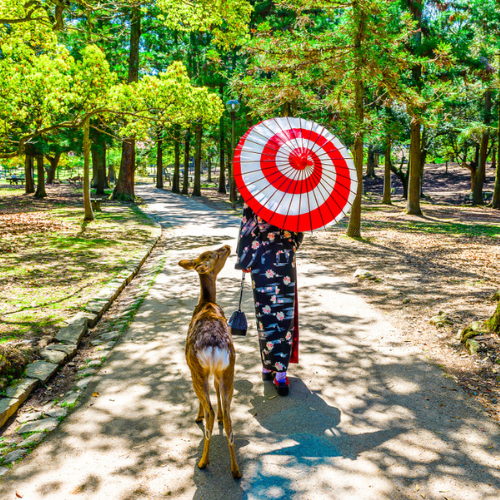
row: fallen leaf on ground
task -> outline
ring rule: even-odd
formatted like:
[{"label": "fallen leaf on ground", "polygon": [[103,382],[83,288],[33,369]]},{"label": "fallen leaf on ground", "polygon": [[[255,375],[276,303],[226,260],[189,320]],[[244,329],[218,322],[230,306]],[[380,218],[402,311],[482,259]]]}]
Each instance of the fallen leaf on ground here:
[{"label": "fallen leaf on ground", "polygon": [[98,397],[99,395],[100,394],[96,391],[97,392],[92,393],[92,397]]},{"label": "fallen leaf on ground", "polygon": [[19,498],[23,498],[23,495],[20,493],[16,491],[16,497]]}]

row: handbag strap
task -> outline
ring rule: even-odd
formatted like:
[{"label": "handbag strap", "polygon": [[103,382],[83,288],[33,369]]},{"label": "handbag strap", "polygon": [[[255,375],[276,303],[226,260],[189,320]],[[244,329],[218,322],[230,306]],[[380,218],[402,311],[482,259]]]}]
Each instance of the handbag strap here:
[{"label": "handbag strap", "polygon": [[241,311],[241,307],[243,291],[244,287],[245,278],[245,274],[243,271],[242,276],[241,286],[239,302],[238,311]]}]

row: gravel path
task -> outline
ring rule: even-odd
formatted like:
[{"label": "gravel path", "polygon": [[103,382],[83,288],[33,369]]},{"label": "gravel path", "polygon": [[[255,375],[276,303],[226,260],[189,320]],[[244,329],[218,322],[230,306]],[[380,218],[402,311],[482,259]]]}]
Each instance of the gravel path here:
[{"label": "gravel path", "polygon": [[[0,479],[0,499],[16,499],[16,491],[26,499],[90,499],[123,500],[172,498],[204,500],[273,499],[397,500],[402,499],[497,500],[500,495],[500,430],[482,414],[441,370],[427,361],[389,322],[323,267],[298,256],[301,321],[301,363],[291,368],[291,395],[286,398],[275,397],[274,387],[261,381],[255,325],[250,324],[250,336],[235,339],[238,358],[232,414],[237,456],[243,477],[239,482],[231,479],[227,443],[221,426],[213,434],[210,465],[203,471],[196,469],[203,445],[203,427],[194,422],[197,406],[184,356],[184,336],[199,293],[198,276],[177,266],[178,259],[195,257],[204,249],[228,243],[234,247],[239,221],[191,200],[141,185],[137,190],[162,223],[171,227],[171,243],[163,269],[129,327],[102,368],[99,378],[88,387],[83,403],[32,454]],[[237,303],[240,275],[234,268],[234,254],[220,275],[218,301],[229,316]],[[252,324],[254,320],[250,290],[246,291],[244,307]]]}]

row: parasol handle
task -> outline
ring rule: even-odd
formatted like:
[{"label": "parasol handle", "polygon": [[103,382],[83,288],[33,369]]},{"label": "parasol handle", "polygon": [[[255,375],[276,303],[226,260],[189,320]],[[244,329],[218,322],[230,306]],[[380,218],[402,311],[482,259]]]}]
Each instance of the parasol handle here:
[{"label": "parasol handle", "polygon": [[243,291],[244,287],[245,276],[245,272],[242,273],[242,278],[241,285],[239,302],[238,311],[241,311],[241,307]]}]

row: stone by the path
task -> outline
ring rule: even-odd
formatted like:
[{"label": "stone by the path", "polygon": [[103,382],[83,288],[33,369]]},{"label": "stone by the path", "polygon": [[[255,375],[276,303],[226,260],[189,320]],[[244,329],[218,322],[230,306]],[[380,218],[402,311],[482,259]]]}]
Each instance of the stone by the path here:
[{"label": "stone by the path", "polygon": [[93,346],[97,346],[101,345],[103,341],[98,338],[96,339],[94,339],[90,341],[90,344]]},{"label": "stone by the path", "polygon": [[98,358],[90,360],[87,365],[90,368],[99,366],[102,362],[100,355]]},{"label": "stone by the path", "polygon": [[30,413],[24,413],[20,415],[16,420],[23,423],[38,420],[42,417],[43,413],[44,412],[32,412]]},{"label": "stone by the path", "polygon": [[123,286],[123,282],[112,282],[106,287],[100,290],[97,297],[99,299],[105,301],[109,303],[113,301],[120,292]]},{"label": "stone by the path", "polygon": [[77,349],[77,345],[73,344],[52,344],[46,347],[47,350],[51,350],[60,351],[67,354],[68,358],[72,356],[76,353]]},{"label": "stone by the path", "polygon": [[17,460],[23,456],[27,453],[27,449],[17,449],[5,455],[3,462],[5,464],[13,462]]},{"label": "stone by the path", "polygon": [[0,476],[4,475],[6,473],[11,469],[7,467],[0,467]]},{"label": "stone by the path", "polygon": [[66,325],[81,324],[88,326],[93,326],[98,319],[97,315],[85,311],[81,311],[71,318],[65,321]]},{"label": "stone by the path", "polygon": [[[68,396],[62,401],[61,400],[61,405],[70,405],[76,403],[77,400],[80,395],[80,391],[78,391],[72,393]],[[91,379],[87,378],[85,379],[79,380],[76,385],[79,387],[81,387],[80,383],[85,382],[84,387],[81,388],[83,388],[87,386],[90,380]]]},{"label": "stone by the path", "polygon": [[13,386],[9,387],[6,391],[6,396],[10,398],[15,398],[24,402],[31,392],[37,386],[38,382],[36,379],[26,378],[19,383]]},{"label": "stone by the path", "polygon": [[59,341],[67,344],[78,345],[81,339],[87,330],[87,321],[85,317],[81,321],[77,321],[74,323],[62,328],[58,333],[55,338]]},{"label": "stone by the path", "polygon": [[61,351],[55,350],[50,350],[46,348],[40,351],[40,356],[50,363],[58,364],[58,365],[62,364],[67,357],[67,354]]},{"label": "stone by the path", "polygon": [[10,447],[11,446],[16,445],[18,441],[15,438],[11,437],[6,437],[2,443]]},{"label": "stone by the path", "polygon": [[78,376],[83,377],[94,374],[98,371],[96,369],[92,368],[86,368],[84,369],[83,369],[78,372]]},{"label": "stone by the path", "polygon": [[16,412],[21,403],[17,398],[2,398],[0,401],[0,427]]},{"label": "stone by the path", "polygon": [[31,435],[27,438],[19,443],[16,448],[21,448],[30,446],[31,445],[36,444],[43,440],[46,435],[46,433],[40,432]]},{"label": "stone by the path", "polygon": [[472,339],[468,339],[466,342],[466,346],[468,351],[470,355],[477,353],[477,352],[479,348],[479,344],[476,340]]},{"label": "stone by the path", "polygon": [[361,279],[376,279],[376,277],[368,270],[362,269],[358,269],[354,272],[353,276],[354,278]]},{"label": "stone by the path", "polygon": [[45,418],[47,419],[39,420],[34,422],[30,422],[23,425],[17,430],[17,434],[21,434],[31,432],[50,431],[56,428],[59,422],[56,418]]},{"label": "stone by the path", "polygon": [[76,386],[80,389],[85,389],[88,385],[90,381],[90,377],[84,377],[76,382]]},{"label": "stone by the path", "polygon": [[437,327],[437,328],[441,328],[448,325],[452,325],[453,323],[452,321],[445,312],[441,311],[439,311],[437,315],[433,316],[429,321],[429,323]]},{"label": "stone by the path", "polygon": [[103,341],[113,341],[117,339],[121,334],[121,332],[119,331],[112,331],[103,334],[99,336],[99,340],[100,339]]},{"label": "stone by the path", "polygon": [[103,313],[107,307],[108,306],[108,302],[107,301],[99,300],[93,300],[85,307],[86,311],[88,311],[97,315],[99,315]]},{"label": "stone by the path", "polygon": [[67,415],[67,409],[63,408],[55,408],[57,409],[52,409],[48,411],[47,411],[43,413],[49,417],[56,418],[63,417]]},{"label": "stone by the path", "polygon": [[37,361],[27,366],[26,373],[28,377],[40,380],[43,383],[47,382],[49,378],[53,375],[58,368],[58,365],[56,364],[44,361]]}]

